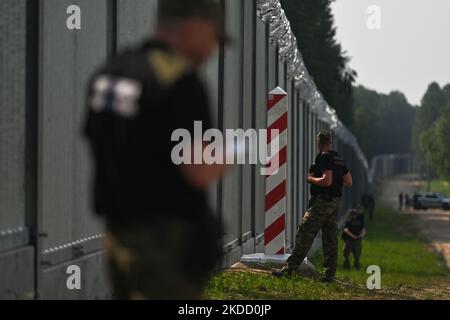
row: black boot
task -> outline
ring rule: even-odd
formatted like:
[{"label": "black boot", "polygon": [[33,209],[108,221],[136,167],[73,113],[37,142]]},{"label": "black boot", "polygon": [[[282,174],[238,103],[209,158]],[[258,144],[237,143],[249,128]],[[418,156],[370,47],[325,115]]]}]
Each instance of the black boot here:
[{"label": "black boot", "polygon": [[278,277],[291,276],[295,271],[295,269],[287,265],[280,270],[278,270],[272,271],[272,275],[276,277]]},{"label": "black boot", "polygon": [[335,282],[335,278],[334,277],[324,276],[321,279],[320,277],[320,282],[325,283],[333,283]]}]

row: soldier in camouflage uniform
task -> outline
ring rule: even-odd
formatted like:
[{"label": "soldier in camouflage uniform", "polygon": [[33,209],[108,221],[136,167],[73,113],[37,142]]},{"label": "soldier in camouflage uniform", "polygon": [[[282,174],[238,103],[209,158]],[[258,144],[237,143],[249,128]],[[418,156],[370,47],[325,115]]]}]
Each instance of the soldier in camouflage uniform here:
[{"label": "soldier in camouflage uniform", "polygon": [[298,230],[295,244],[295,248],[285,267],[279,272],[273,273],[278,276],[283,275],[288,275],[296,272],[306,257],[319,231],[322,230],[323,249],[325,257],[324,266],[324,278],[321,280],[333,283],[337,267],[338,245],[338,226],[337,219],[343,186],[352,187],[352,177],[346,166],[343,158],[336,152],[332,150],[332,143],[331,134],[327,132],[318,133],[317,140],[317,146],[320,151],[309,171],[308,181],[311,185],[311,198],[308,209]]}]

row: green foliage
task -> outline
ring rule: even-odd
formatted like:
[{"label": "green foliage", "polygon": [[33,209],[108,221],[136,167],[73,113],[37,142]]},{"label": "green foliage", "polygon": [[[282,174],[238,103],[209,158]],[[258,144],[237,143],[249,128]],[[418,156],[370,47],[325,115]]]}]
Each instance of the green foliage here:
[{"label": "green foliage", "polygon": [[430,84],[422,100],[420,108],[418,108],[417,114],[414,125],[413,133],[413,137],[414,149],[417,151],[424,151],[421,146],[422,135],[426,134],[426,132],[434,123],[440,116],[445,108],[448,102],[450,102],[446,95],[450,96],[450,89],[447,85],[446,90],[447,93],[444,92],[437,83],[433,82],[434,83]]},{"label": "green foliage", "polygon": [[450,146],[448,142],[450,119],[450,83],[441,89],[437,83],[431,83],[423,98],[421,106],[418,110],[414,125],[413,134],[414,149],[418,154],[426,163],[431,171],[433,171],[429,173],[437,175],[441,178],[450,179]]},{"label": "green foliage", "polygon": [[447,109],[432,126],[421,135],[420,148],[424,154],[425,158],[427,162],[438,176],[446,180],[450,180],[450,145],[449,141],[450,131],[450,104]]},{"label": "green foliage", "polygon": [[443,90],[445,97],[450,104],[450,84],[446,84],[448,85],[444,86]]},{"label": "green foliage", "polygon": [[352,93],[352,86],[356,77],[356,72],[352,70],[348,67],[349,59],[336,39],[336,32],[331,7],[331,3],[335,0],[282,0],[281,3],[291,24],[292,29],[297,38],[302,55],[309,72],[312,75],[317,86],[322,93],[329,104],[336,110],[341,121],[348,126],[351,127],[353,123],[353,115],[352,108],[353,104]]},{"label": "green foliage", "polygon": [[411,150],[411,134],[415,116],[415,109],[408,102],[406,98],[401,92],[395,91],[387,95],[360,86],[354,88],[354,112],[355,124],[353,130],[358,139],[360,145],[369,160],[374,156],[379,154],[402,153],[409,153]]},{"label": "green foliage", "polygon": [[[450,184],[448,181],[442,180],[432,180],[431,182],[431,186],[430,191],[433,192],[437,192],[441,193],[447,197],[450,197]],[[428,190],[428,182],[423,181],[425,182],[421,182],[421,190],[427,192]]]}]

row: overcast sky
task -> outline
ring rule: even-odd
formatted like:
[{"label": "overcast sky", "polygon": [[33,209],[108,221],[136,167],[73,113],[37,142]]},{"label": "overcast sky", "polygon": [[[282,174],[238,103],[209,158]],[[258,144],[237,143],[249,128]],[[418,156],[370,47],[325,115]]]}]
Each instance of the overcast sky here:
[{"label": "overcast sky", "polygon": [[[337,36],[343,47],[352,58],[350,66],[358,72],[357,83],[386,94],[393,90],[400,90],[406,95],[410,103],[418,105],[428,85],[433,81],[437,81],[441,86],[450,83],[450,0],[336,0],[333,7],[338,32]],[[377,5],[381,10],[381,30],[371,30],[366,26],[370,16],[366,10],[372,5]]]}]

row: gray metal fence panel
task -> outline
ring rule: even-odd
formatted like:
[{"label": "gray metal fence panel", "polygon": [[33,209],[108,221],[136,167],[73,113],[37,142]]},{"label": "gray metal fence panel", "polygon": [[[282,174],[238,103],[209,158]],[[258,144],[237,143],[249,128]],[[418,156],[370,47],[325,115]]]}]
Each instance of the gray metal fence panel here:
[{"label": "gray metal fence panel", "polygon": [[0,251],[8,246],[3,241],[10,242],[10,235],[2,233],[9,231],[21,233],[25,226],[25,129],[26,122],[25,118],[26,74],[25,66],[26,62],[25,52],[26,48],[26,0],[5,0],[0,2],[0,105],[0,216]]},{"label": "gray metal fence panel", "polygon": [[[243,83],[242,87],[243,93],[242,118],[243,129],[245,130],[254,128],[253,122],[255,109],[254,92],[255,85],[254,82],[254,67],[255,53],[254,42],[256,34],[255,24],[256,20],[256,7],[254,1],[242,1],[243,8],[244,12],[243,17],[244,28],[243,37]],[[242,238],[244,254],[254,252],[253,217],[254,213],[253,198],[253,180],[254,170],[253,166],[247,163],[242,169]]]},{"label": "gray metal fence panel", "polygon": [[157,23],[157,14],[158,0],[117,0],[117,40],[118,48],[120,49],[130,45],[135,45],[137,41],[141,41],[150,35],[153,31]]},{"label": "gray metal fence panel", "polygon": [[0,300],[19,299],[32,299],[34,294],[34,249],[29,245],[29,236],[26,201],[26,189],[27,185],[26,174],[26,142],[27,76],[26,64],[27,34],[27,9],[25,0],[1,0],[0,5],[0,145],[0,270]]},{"label": "gray metal fence panel", "polygon": [[305,210],[304,196],[303,195],[305,192],[305,175],[306,171],[304,159],[304,148],[305,144],[304,135],[304,102],[300,99],[299,92],[297,92],[297,119],[298,125],[296,134],[298,143],[297,144],[297,152],[298,163],[297,172],[298,180],[297,193],[298,205],[297,212],[295,212],[295,226],[297,226]]},{"label": "gray metal fence panel", "polygon": [[[226,27],[227,32],[234,38],[235,42],[233,46],[225,47],[224,61],[223,128],[226,129],[234,129],[239,128],[241,123],[242,89],[242,69],[241,40],[242,34],[241,30],[242,18],[241,20],[242,9],[240,0],[227,0],[225,3]],[[241,167],[236,167],[235,169],[227,173],[222,182],[222,208],[224,223],[226,227],[226,234],[224,240],[224,244],[232,244],[228,249],[233,249],[239,245],[240,233],[241,209]]]},{"label": "gray metal fence panel", "polygon": [[[210,103],[210,112],[212,120],[212,126],[216,128],[218,127],[218,114],[219,85],[219,52],[217,51],[206,65],[201,71],[201,75],[203,78],[204,83],[207,89]],[[217,194],[218,190],[217,183],[212,185],[209,189],[208,195],[210,207],[217,216],[219,214],[217,205],[218,203],[218,199]]]},{"label": "gray metal fence panel", "polygon": [[277,63],[278,63],[277,69],[278,73],[277,80],[279,88],[280,87],[287,92],[288,88],[286,76],[286,64],[279,60]]},{"label": "gray metal fence panel", "polygon": [[278,50],[277,47],[269,43],[268,48],[268,82],[269,92],[278,86],[278,54],[277,55]]},{"label": "gray metal fence panel", "polygon": [[[306,132],[306,147],[305,154],[306,158],[305,167],[306,168],[311,165],[311,160],[312,162],[311,155],[311,143],[312,145],[311,139],[312,135],[311,134],[311,111],[309,105],[308,105],[306,109],[305,120],[306,124],[305,128]],[[305,182],[306,188],[305,196],[306,200],[307,200],[309,196],[309,192],[310,188],[309,184]]]},{"label": "gray metal fence panel", "polygon": [[[265,129],[267,126],[267,110],[268,86],[267,76],[268,74],[267,50],[268,46],[268,30],[266,24],[257,18],[256,29],[256,82],[256,99],[255,122],[255,129]],[[255,225],[256,247],[257,252],[263,252],[264,248],[263,238],[265,226],[265,177],[260,175],[261,166],[257,165],[255,168],[255,208],[254,212],[255,216]]]},{"label": "gray metal fence panel", "polygon": [[[208,93],[210,105],[210,115],[212,119],[212,125],[214,128],[218,128],[219,114],[219,78],[223,76],[219,74],[220,64],[220,51],[218,47],[216,51],[207,63],[202,67],[201,72],[202,77]],[[218,208],[219,201],[218,196],[218,183],[215,183],[209,188],[208,192],[209,206],[218,217],[220,208]]]},{"label": "gray metal fence panel", "polygon": [[300,218],[302,218],[307,206],[308,196],[308,186],[306,182],[306,178],[308,167],[307,146],[308,146],[307,121],[307,113],[308,108],[307,103],[303,100],[302,105],[303,113],[302,111],[303,119],[302,117],[303,124],[301,132],[302,132],[302,139],[303,143],[302,154],[302,177],[304,177],[302,187],[303,190],[302,195],[303,209],[301,213],[302,214]]},{"label": "gray metal fence panel", "polygon": [[[289,248],[293,245],[293,217],[296,209],[295,205],[296,193],[296,178],[295,174],[296,170],[296,158],[297,140],[295,136],[296,128],[297,127],[296,116],[297,109],[295,103],[296,103],[295,90],[292,81],[286,84],[286,89],[288,93],[289,100],[288,115],[288,150],[287,157],[288,161],[287,166],[287,201],[286,224],[286,247]],[[282,64],[283,68],[281,69],[284,71],[280,74],[280,78],[286,80],[284,64]]]},{"label": "gray metal fence panel", "polygon": [[[88,186],[92,178],[87,146],[82,139],[81,131],[85,113],[84,99],[87,80],[96,68],[107,59],[107,0],[92,1],[88,0],[47,0],[42,2],[41,49],[40,99],[38,184],[39,212],[42,225],[42,232],[48,235],[43,240],[43,249],[66,249],[59,247],[75,240],[95,240],[87,238],[103,233],[101,224],[93,218],[90,203],[90,190]],[[82,10],[82,30],[67,30],[66,25],[66,8],[73,4],[79,5]]]},{"label": "gray metal fence panel", "polygon": [[311,121],[311,126],[312,130],[311,135],[312,133],[311,142],[312,140],[311,147],[312,147],[310,153],[311,151],[311,162],[313,162],[316,154],[316,143],[315,138],[317,131],[317,121],[316,123],[317,116],[316,114],[312,114]]}]

